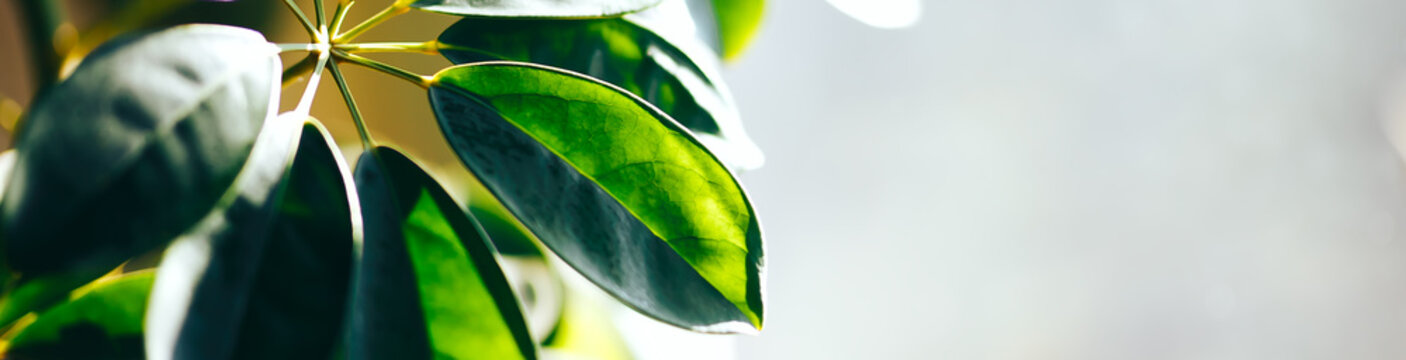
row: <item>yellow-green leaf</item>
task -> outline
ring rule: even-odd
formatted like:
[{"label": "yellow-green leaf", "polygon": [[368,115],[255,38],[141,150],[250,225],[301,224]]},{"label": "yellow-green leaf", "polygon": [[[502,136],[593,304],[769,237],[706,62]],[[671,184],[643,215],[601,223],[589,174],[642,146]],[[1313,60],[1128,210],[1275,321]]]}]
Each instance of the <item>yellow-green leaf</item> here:
[{"label": "yellow-green leaf", "polygon": [[742,189],[729,171],[677,122],[644,101],[616,87],[576,74],[534,64],[497,62],[452,67],[437,74],[430,89],[431,102],[448,141],[471,171],[547,246],[597,285],[645,314],[690,330],[713,332],[746,332],[761,328],[763,251],[759,224]]}]

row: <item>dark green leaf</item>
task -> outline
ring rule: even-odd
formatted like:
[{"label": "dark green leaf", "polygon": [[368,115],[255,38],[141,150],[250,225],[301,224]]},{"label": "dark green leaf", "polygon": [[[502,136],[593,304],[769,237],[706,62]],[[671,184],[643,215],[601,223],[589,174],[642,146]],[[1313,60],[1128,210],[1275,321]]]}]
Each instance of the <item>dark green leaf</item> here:
[{"label": "dark green leaf", "polygon": [[434,12],[465,16],[532,18],[588,18],[617,16],[647,8],[657,4],[661,0],[495,0],[491,1],[477,0],[419,0],[412,3],[411,7]]},{"label": "dark green leaf", "polygon": [[695,133],[701,141],[728,164],[744,169],[760,167],[762,154],[745,134],[730,96],[716,71],[718,67],[716,56],[708,51],[696,37],[685,35],[672,36],[672,43],[639,23],[655,24],[659,27],[688,23],[687,12],[679,13],[657,8],[623,18],[575,20],[526,20],[466,18],[447,29],[439,38],[441,54],[456,64],[496,60],[508,60],[537,63],[579,72],[616,85],[646,100]]},{"label": "dark green leaf", "polygon": [[51,359],[144,359],[142,339],[143,316],[153,281],[152,271],[140,271],[109,279],[103,279],[75,292],[76,296],[72,300],[55,306],[41,313],[34,321],[23,328],[11,340],[4,358],[41,360]]},{"label": "dark green leaf", "polygon": [[146,345],[151,359],[328,359],[340,335],[351,274],[354,225],[349,174],[338,150],[320,124],[304,115],[288,114],[268,123],[235,185],[238,193],[169,247],[159,269],[151,306],[154,310],[147,319]]},{"label": "dark green leaf", "polygon": [[[15,171],[5,190],[1,220],[5,263],[21,276],[20,285],[48,277],[74,279],[81,283],[100,276],[126,259],[163,244],[198,221],[225,192],[244,163],[262,122],[276,110],[281,67],[276,48],[252,30],[212,25],[190,25],[116,40],[94,51],[68,78],[38,100],[18,134]],[[45,301],[59,300],[68,288],[46,289]]]},{"label": "dark green leaf", "polygon": [[492,208],[476,203],[471,203],[469,210],[472,217],[479,222],[495,247],[501,254],[513,256],[534,257],[540,258],[542,254],[536,240],[529,234],[522,230],[509,215],[501,212],[507,210],[499,208]]},{"label": "dark green leaf", "polygon": [[461,159],[524,225],[565,261],[608,292],[647,315],[693,330],[717,332],[749,331],[762,325],[762,245],[758,223],[742,189],[725,167],[682,128],[657,109],[619,89],[580,75],[526,63],[482,63],[449,68],[437,74],[430,89],[431,102],[448,140]]},{"label": "dark green leaf", "polygon": [[375,148],[362,155],[356,167],[355,177],[363,214],[365,235],[361,259],[357,268],[347,353],[354,359],[424,359],[431,358],[480,359],[536,359],[536,351],[515,297],[495,259],[493,250],[479,227],[430,176],[411,160],[390,148]]}]

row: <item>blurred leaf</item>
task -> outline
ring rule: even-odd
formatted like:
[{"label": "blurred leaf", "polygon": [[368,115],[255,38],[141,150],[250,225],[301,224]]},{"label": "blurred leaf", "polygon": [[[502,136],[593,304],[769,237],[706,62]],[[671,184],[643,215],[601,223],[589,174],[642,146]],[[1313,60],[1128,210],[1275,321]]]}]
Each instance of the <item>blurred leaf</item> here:
[{"label": "blurred leaf", "polygon": [[[523,20],[466,18],[447,29],[439,38],[442,54],[456,64],[497,60],[532,62],[579,72],[609,82],[645,99],[691,130],[726,163],[745,169],[759,167],[762,161],[760,151],[744,133],[737,113],[716,71],[716,62],[696,38],[685,38],[680,40],[696,43],[693,51],[687,52],[637,23],[634,18],[649,16],[660,17],[657,22],[688,21],[687,14],[672,14],[652,9],[645,13],[633,14],[628,18],[577,20]],[[706,72],[700,65],[710,66]],[[685,18],[666,18],[671,15]]]},{"label": "blurred leaf", "polygon": [[623,337],[612,321],[602,299],[583,292],[569,291],[560,323],[551,336],[543,345],[544,358],[550,355],[550,359],[577,360],[627,360],[633,358]]},{"label": "blurred leaf", "polygon": [[98,19],[97,23],[82,32],[75,47],[68,52],[64,60],[65,73],[80,60],[96,47],[118,35],[130,31],[143,28],[152,24],[161,17],[167,15],[182,6],[193,3],[193,0],[139,0],[114,2],[108,4],[117,8],[109,14]]},{"label": "blurred leaf", "polygon": [[0,98],[0,128],[3,128],[5,134],[11,133],[15,130],[15,126],[24,115],[23,108],[17,101],[9,98]]},{"label": "blurred leaf", "polygon": [[657,109],[619,89],[583,76],[532,64],[503,62],[456,66],[437,73],[430,88],[431,103],[449,142],[461,159],[512,213],[554,252],[603,289],[647,315],[691,330],[713,332],[750,332],[762,325],[762,248],[759,226],[743,191],[727,169],[682,128]]},{"label": "blurred leaf", "polygon": [[107,8],[93,25],[82,31],[75,46],[66,54],[63,67],[66,73],[96,47],[116,36],[133,31],[145,31],[150,29],[194,23],[224,24],[250,28],[267,33],[274,29],[269,24],[280,15],[271,11],[282,8],[278,1],[217,1],[177,0],[122,0],[105,2]]},{"label": "blurred leaf", "polygon": [[482,201],[492,197],[487,192],[471,196],[469,213],[483,228],[485,233],[500,255],[499,262],[508,281],[521,303],[523,312],[533,339],[540,341],[548,336],[560,320],[563,306],[564,289],[555,269],[548,265],[546,256],[543,252],[538,241],[495,201]]},{"label": "blurred leaf", "polygon": [[60,273],[46,276],[31,278],[22,278],[13,283],[11,288],[0,300],[0,324],[10,324],[30,312],[42,310],[64,299],[70,291],[97,277],[90,274]]},{"label": "blurred leaf", "polygon": [[470,214],[476,219],[483,228],[497,250],[502,254],[507,255],[529,257],[541,257],[542,253],[535,239],[529,234],[524,232],[509,215],[473,202],[469,207]]},{"label": "blurred leaf", "polygon": [[538,256],[502,256],[499,260],[505,275],[515,294],[518,294],[522,305],[522,310],[532,337],[539,343],[548,336],[560,321],[563,308],[564,289],[554,269],[548,265],[544,257]]},{"label": "blurred leaf", "polygon": [[[4,258],[10,269],[21,274],[20,283],[84,283],[106,272],[128,258],[163,244],[199,220],[226,190],[245,161],[261,123],[277,108],[280,62],[275,49],[256,32],[245,29],[211,25],[190,25],[117,40],[97,49],[70,77],[39,98],[19,131],[14,175],[6,186],[0,221],[4,242]],[[42,305],[60,299],[71,287],[52,287],[42,291],[31,304]],[[21,314],[30,309],[16,309],[6,300],[7,314]],[[67,279],[62,281],[43,280],[50,277]]]},{"label": "blurred leaf", "polygon": [[765,0],[712,0],[713,10],[717,23],[717,30],[721,45],[721,53],[724,59],[736,59],[751,42],[760,26],[764,15],[765,5]]},{"label": "blurred leaf", "polygon": [[151,307],[157,309],[147,319],[146,345],[151,359],[302,359],[329,358],[340,335],[351,274],[354,225],[349,193],[349,173],[329,135],[317,121],[290,112],[267,124],[235,185],[237,195],[170,246],[159,268]]},{"label": "blurred leaf", "polygon": [[4,358],[38,360],[55,359],[144,359],[141,337],[143,325],[142,320],[153,281],[152,271],[141,271],[95,282],[89,287],[76,292],[77,296],[42,313],[31,323],[22,329],[11,339]]},{"label": "blurred leaf", "polygon": [[364,220],[365,238],[362,256],[357,269],[352,307],[348,354],[354,359],[431,358],[480,359],[536,359],[536,350],[515,297],[495,259],[493,250],[479,227],[430,176],[411,160],[391,148],[374,148],[364,153],[358,162],[355,174]]},{"label": "blurred leaf", "polygon": [[[12,176],[14,166],[17,156],[16,151],[12,149],[0,152],[0,189],[3,189],[7,184]],[[3,201],[4,192],[0,192],[0,201]]]},{"label": "blurred leaf", "polygon": [[835,8],[857,20],[873,27],[890,29],[907,27],[915,24],[920,20],[922,12],[922,0],[826,0]]},{"label": "blurred leaf", "polygon": [[409,6],[428,11],[465,16],[532,18],[588,18],[617,16],[647,8],[656,4],[661,0],[497,0],[493,1],[473,0],[417,0]]}]

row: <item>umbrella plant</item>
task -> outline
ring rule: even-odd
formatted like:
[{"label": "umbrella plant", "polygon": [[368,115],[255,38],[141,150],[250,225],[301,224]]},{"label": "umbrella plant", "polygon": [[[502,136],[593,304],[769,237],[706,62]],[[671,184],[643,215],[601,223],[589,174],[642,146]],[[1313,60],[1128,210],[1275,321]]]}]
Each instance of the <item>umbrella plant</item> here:
[{"label": "umbrella plant", "polygon": [[[187,24],[146,31],[91,31],[70,47],[35,46],[37,96],[14,128],[14,149],[0,156],[0,265],[4,269],[0,345],[9,359],[83,358],[227,359],[236,358],[437,358],[536,359],[583,333],[592,308],[540,300],[550,289],[518,286],[515,263],[544,264],[557,257],[571,269],[546,266],[547,271],[574,271],[630,309],[678,328],[707,333],[756,333],[764,320],[764,248],[758,216],[734,173],[761,165],[761,155],[746,135],[718,71],[720,59],[737,55],[757,28],[763,3],[755,0],[396,0],[368,19],[348,19],[355,0],[315,1],[310,12],[289,0],[284,2],[307,36],[306,42],[274,43],[258,30],[227,25]],[[356,103],[358,95],[342,75],[347,66],[364,67],[417,86],[423,97],[434,118],[396,120],[434,122],[458,159],[503,207],[485,210],[456,200],[419,159],[378,141]],[[414,10],[460,17],[435,38],[388,42],[356,41],[389,19]],[[55,1],[16,1],[37,44],[71,31]],[[365,56],[378,51],[440,55],[455,65],[425,75]],[[349,163],[322,121],[350,121],[358,131],[360,155]],[[348,119],[315,119],[309,110],[314,101],[340,101],[350,110]],[[307,83],[292,111],[280,111],[281,92],[303,79]],[[317,94],[317,84],[331,78],[340,93]],[[158,7],[171,1],[132,1],[124,6]],[[306,53],[302,60],[285,65],[280,53]]]}]

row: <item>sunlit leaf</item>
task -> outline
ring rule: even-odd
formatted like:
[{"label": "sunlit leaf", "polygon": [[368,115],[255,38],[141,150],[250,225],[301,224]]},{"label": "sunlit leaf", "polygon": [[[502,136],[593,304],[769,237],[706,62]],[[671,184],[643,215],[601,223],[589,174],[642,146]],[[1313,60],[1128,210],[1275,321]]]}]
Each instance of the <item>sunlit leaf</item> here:
[{"label": "sunlit leaf", "polygon": [[765,10],[765,0],[712,0],[712,7],[717,23],[717,31],[721,46],[721,53],[725,59],[736,59],[752,41],[761,25]]},{"label": "sunlit leaf", "polygon": [[451,67],[435,75],[430,90],[431,102],[450,145],[467,165],[513,214],[558,255],[599,286],[645,314],[688,329],[715,332],[754,331],[762,324],[762,246],[759,226],[743,190],[725,167],[682,127],[644,101],[617,88],[583,76],[532,64],[499,62]]},{"label": "sunlit leaf", "polygon": [[236,193],[168,249],[158,271],[151,307],[147,322],[146,345],[150,359],[302,359],[329,358],[341,333],[351,277],[354,224],[348,171],[329,135],[316,121],[297,114],[287,114],[266,125],[234,187]]},{"label": "sunlit leaf", "polygon": [[763,161],[760,151],[745,134],[730,96],[717,71],[716,56],[707,50],[696,37],[675,35],[677,46],[639,23],[654,24],[658,27],[671,26],[676,21],[689,21],[686,11],[682,14],[652,9],[646,12],[623,18],[576,20],[514,20],[465,18],[448,29],[439,36],[440,53],[456,64],[496,60],[508,60],[537,63],[579,72],[616,85],[648,101],[696,134],[700,140],[728,164],[745,169],[758,168]]},{"label": "sunlit leaf", "polygon": [[661,0],[497,0],[493,1],[473,0],[419,0],[411,3],[411,7],[434,12],[465,16],[532,18],[588,18],[617,16],[647,8],[656,4]]},{"label": "sunlit leaf", "polygon": [[536,350],[514,295],[481,229],[430,176],[411,160],[390,148],[375,148],[362,155],[356,167],[355,176],[363,213],[365,238],[354,285],[347,353],[352,359],[430,358],[477,359],[536,359]]},{"label": "sunlit leaf", "polygon": [[144,359],[142,339],[143,317],[153,280],[152,271],[142,271],[111,278],[106,278],[78,291],[73,299],[57,305],[43,312],[32,322],[19,331],[10,341],[4,355],[8,359],[53,360],[64,359]]},{"label": "sunlit leaf", "polygon": [[[65,80],[38,99],[18,133],[15,173],[5,188],[0,223],[6,265],[21,276],[18,283],[81,284],[101,275],[126,259],[164,244],[203,217],[230,185],[246,159],[259,128],[275,111],[281,65],[275,48],[252,30],[217,25],[191,25],[119,39],[97,49]],[[47,287],[36,296],[33,305],[42,305],[62,298],[70,287]],[[30,309],[11,309],[7,313],[22,313]]]}]

